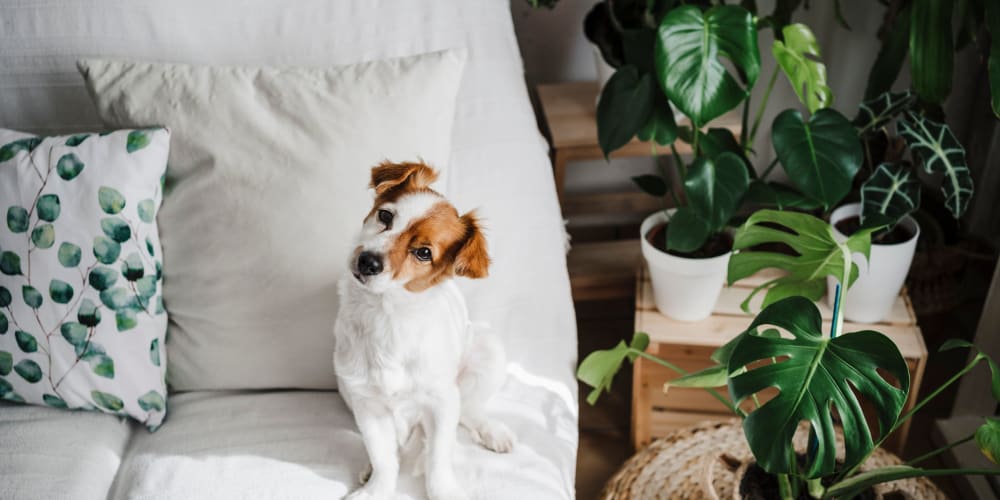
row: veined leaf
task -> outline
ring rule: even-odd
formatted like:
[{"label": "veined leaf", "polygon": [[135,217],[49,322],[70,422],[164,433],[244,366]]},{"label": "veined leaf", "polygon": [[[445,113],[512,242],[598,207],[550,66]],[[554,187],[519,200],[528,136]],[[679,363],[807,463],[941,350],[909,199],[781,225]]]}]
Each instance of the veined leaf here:
[{"label": "veined leaf", "polygon": [[821,61],[820,48],[814,35],[806,25],[797,23],[785,26],[782,30],[784,40],[775,40],[772,47],[773,56],[790,82],[800,101],[808,107],[809,111],[813,113],[832,104],[833,97],[832,92],[826,82],[826,67]]},{"label": "veined leaf", "polygon": [[[760,60],[755,23],[751,14],[743,8],[733,5],[720,5],[703,12],[697,6],[683,6],[672,9],[662,20],[658,30],[655,52],[655,67],[660,86],[674,105],[689,118],[698,128],[735,107],[747,97],[759,74]],[[722,57],[726,58],[745,76],[746,88],[723,64]]]},{"label": "veined leaf", "polygon": [[664,387],[682,387],[705,388],[711,388],[725,386],[728,384],[728,373],[726,365],[715,365],[695,373],[691,373],[667,382]]},{"label": "veined leaf", "polygon": [[665,95],[658,90],[653,90],[654,97],[650,114],[646,122],[637,133],[638,139],[645,141],[651,141],[662,146],[666,146],[672,144],[676,139],[678,135],[678,130],[671,106]]},{"label": "veined leaf", "polygon": [[606,158],[614,151],[627,144],[649,120],[653,107],[655,87],[652,77],[648,74],[640,74],[634,66],[625,66],[618,69],[602,89],[597,108],[597,120],[598,142]]},{"label": "veined leaf", "polygon": [[860,225],[864,226],[867,219],[877,214],[883,215],[892,221],[890,227],[894,227],[901,219],[918,208],[920,204],[921,190],[920,182],[913,173],[908,162],[902,163],[882,163],[862,186],[861,191],[862,208]]},{"label": "veined leaf", "polygon": [[852,123],[858,130],[860,135],[879,129],[895,117],[910,107],[916,99],[915,94],[907,90],[899,93],[885,92],[860,104],[858,113]]},{"label": "veined leaf", "polygon": [[740,157],[730,152],[723,152],[713,160],[706,157],[698,157],[689,168],[684,183],[684,189],[689,201],[689,206],[707,221],[712,232],[717,232],[724,228],[739,206],[749,184],[748,175]]},{"label": "veined leaf", "polygon": [[[784,299],[765,308],[750,325],[748,332],[767,324],[782,328],[792,335],[793,339],[744,335],[732,351],[727,368],[730,373],[746,367],[746,372],[729,378],[730,395],[737,404],[759,392],[772,387],[778,389],[778,395],[748,415],[743,424],[748,443],[759,464],[770,474],[790,473],[788,459],[795,452],[792,439],[800,421],[808,421],[816,438],[815,458],[806,466],[805,477],[814,478],[832,474],[836,468],[837,445],[834,429],[838,423],[843,429],[845,453],[844,468],[851,468],[865,458],[875,444],[856,393],[874,404],[880,432],[887,432],[899,417],[909,390],[909,372],[905,361],[892,340],[879,332],[865,331],[843,334],[832,340],[823,334],[821,313],[809,298],[795,296]],[[897,389],[877,371],[883,370],[898,380],[901,387]],[[776,359],[781,359],[753,369],[753,363]],[[832,409],[836,410],[840,422],[834,422]]]},{"label": "veined leaf", "polygon": [[862,163],[863,153],[856,131],[849,121],[836,110],[826,108],[818,111],[805,122],[799,110],[789,109],[776,116],[772,126],[772,140],[777,157],[795,186],[802,192],[823,204],[825,210],[833,207],[849,192],[853,179]]},{"label": "veined leaf", "polygon": [[937,104],[942,103],[950,94],[953,69],[952,13],[954,9],[952,2],[937,0],[914,0],[912,4],[910,37],[909,41],[911,74],[912,82],[917,94],[925,101]]},{"label": "veined leaf", "polygon": [[587,356],[580,364],[577,371],[577,378],[583,382],[594,388],[587,397],[587,402],[591,405],[595,404],[602,391],[610,391],[613,380],[625,360],[633,361],[637,355],[632,353],[633,349],[637,351],[645,351],[649,343],[648,335],[637,331],[628,345],[622,340],[613,349],[595,351]]},{"label": "veined leaf", "polygon": [[945,198],[945,205],[957,220],[966,210],[973,194],[973,181],[966,159],[964,149],[947,125],[908,112],[905,117],[898,121],[899,132],[913,153],[922,160],[924,170],[929,173],[939,173],[944,175],[941,190]]}]

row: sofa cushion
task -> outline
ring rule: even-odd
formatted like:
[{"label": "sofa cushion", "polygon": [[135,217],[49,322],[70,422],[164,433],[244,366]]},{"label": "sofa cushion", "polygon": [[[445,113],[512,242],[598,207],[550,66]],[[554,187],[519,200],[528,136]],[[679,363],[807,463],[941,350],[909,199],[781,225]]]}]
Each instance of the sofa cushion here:
[{"label": "sofa cushion", "polygon": [[102,117],[113,125],[164,124],[174,132],[167,175],[168,190],[159,216],[164,252],[164,302],[170,314],[168,381],[175,390],[262,388],[334,388],[332,327],[337,306],[336,280],[345,273],[358,226],[371,207],[370,168],[384,160],[405,161],[422,158],[442,171],[447,168],[456,95],[464,62],[464,51],[448,51],[323,69],[202,66],[87,60],[80,65]]},{"label": "sofa cushion", "polygon": [[[337,392],[328,391],[237,392],[203,391],[172,396],[170,423],[155,433],[136,432],[121,467],[110,498],[177,500],[196,498],[287,499],[338,498],[359,486],[359,475],[369,462],[352,415]],[[459,481],[475,499],[544,498],[564,498],[561,472],[543,456],[549,448],[568,445],[556,436],[558,429],[545,425],[544,404],[521,399],[533,391],[512,383],[495,405],[497,415],[518,434],[520,440],[511,454],[496,454],[471,443],[462,433],[454,461]],[[398,498],[425,498],[423,478],[410,475],[408,463],[404,463]]]},{"label": "sofa cushion", "polygon": [[[0,498],[9,499],[83,500],[102,500],[106,499],[133,428],[125,420],[106,415],[88,412],[74,412],[0,402]],[[143,434],[147,432],[142,429],[135,429]]]},{"label": "sofa cushion", "polygon": [[155,216],[162,197],[162,178],[166,165],[170,135],[164,128],[38,137],[0,129],[0,212],[7,216],[0,230],[0,398],[60,408],[83,408],[130,416],[154,429],[164,419],[166,390],[162,352],[167,320],[161,297],[161,251]]}]

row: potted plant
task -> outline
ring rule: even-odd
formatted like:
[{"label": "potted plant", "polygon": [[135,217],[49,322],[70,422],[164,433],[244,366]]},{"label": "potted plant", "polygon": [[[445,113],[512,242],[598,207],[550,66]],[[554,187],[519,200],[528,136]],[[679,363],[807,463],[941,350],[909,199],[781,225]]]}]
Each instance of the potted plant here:
[{"label": "potted plant", "polygon": [[[993,373],[993,396],[1000,402],[1000,367],[981,352],[971,362],[904,414],[903,409],[909,394],[909,370],[900,352],[889,338],[877,331],[843,332],[843,294],[836,293],[833,323],[827,332],[814,302],[796,293],[800,290],[822,288],[825,276],[833,275],[846,287],[858,270],[851,258],[853,253],[868,254],[871,233],[880,228],[865,228],[846,240],[838,242],[829,224],[807,214],[764,210],[754,214],[735,236],[739,247],[771,242],[789,245],[801,255],[796,257],[762,252],[757,261],[745,259],[742,270],[779,266],[792,272],[765,287],[768,303],[746,328],[711,356],[716,365],[692,375],[644,351],[649,338],[638,332],[629,345],[622,342],[611,350],[594,352],[581,363],[577,376],[595,389],[587,398],[592,404],[603,390],[609,390],[613,377],[623,362],[641,356],[684,375],[668,385],[707,388],[741,418],[746,442],[761,472],[755,477],[772,482],[781,498],[852,498],[876,484],[907,478],[957,474],[998,474],[1000,469],[929,469],[918,466],[924,460],[965,441],[975,439],[987,457],[995,461],[1000,453],[1000,422],[991,418],[973,435],[903,464],[861,471],[861,466],[885,440],[917,411],[977,365],[986,361]],[[808,427],[809,447],[798,453],[792,439],[802,423]],[[875,427],[866,420],[862,400],[874,407]],[[768,401],[761,400],[763,389],[776,388],[779,393]],[[961,341],[950,341],[943,349],[971,346]],[[730,399],[723,398],[716,388],[727,387]],[[745,412],[739,404],[752,400],[753,408]],[[843,447],[843,455],[838,459],[838,444]]]},{"label": "potted plant", "polygon": [[[591,30],[595,33],[611,32],[618,36],[603,35],[602,53],[611,58],[621,57],[616,71],[601,92],[597,113],[598,141],[606,156],[636,137],[670,148],[682,192],[675,191],[668,172],[633,178],[643,190],[677,206],[651,215],[640,225],[642,251],[650,269],[656,305],[666,315],[683,320],[696,321],[710,315],[724,282],[732,241],[728,227],[744,203],[790,208],[829,208],[846,194],[863,156],[854,129],[844,116],[828,107],[832,100],[815,38],[806,26],[776,19],[758,20],[750,10],[732,4],[704,8],[686,4],[661,12],[655,3],[631,2],[640,21],[636,28]],[[778,157],[759,177],[748,158],[778,72],[784,72],[811,114],[806,118],[797,110],[787,110],[778,116],[772,127],[772,141]],[[763,21],[775,27],[778,38],[771,49],[777,63],[750,128],[750,94],[759,74],[758,28]],[[712,121],[741,104],[744,108],[739,139],[727,129],[710,127]],[[779,162],[791,177],[794,187],[766,180]],[[596,6],[592,17],[618,19],[616,1]],[[687,164],[672,143],[677,137],[691,145],[693,159]],[[671,105],[690,120],[690,126],[677,127]],[[732,69],[723,64],[721,57],[726,57]],[[649,27],[653,20],[658,27],[655,32]]]}]

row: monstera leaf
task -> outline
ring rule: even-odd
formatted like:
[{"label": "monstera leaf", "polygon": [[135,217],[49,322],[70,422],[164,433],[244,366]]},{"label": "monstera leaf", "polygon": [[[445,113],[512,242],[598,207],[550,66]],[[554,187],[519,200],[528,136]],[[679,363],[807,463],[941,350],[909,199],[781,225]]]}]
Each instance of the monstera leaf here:
[{"label": "monstera leaf", "polygon": [[599,100],[597,110],[597,127],[599,144],[605,156],[627,144],[647,123],[652,112],[654,99],[655,84],[650,74],[641,74],[634,66],[624,66],[616,71],[603,88]]},{"label": "monstera leaf", "polygon": [[861,222],[863,226],[868,219],[877,214],[883,215],[891,221],[890,226],[895,226],[897,222],[920,206],[921,186],[919,179],[913,174],[911,166],[905,163],[882,163],[862,186],[861,191],[861,199],[862,205]]},{"label": "monstera leaf", "polygon": [[899,93],[885,92],[872,99],[864,101],[859,107],[858,114],[852,122],[862,135],[880,128],[885,125],[902,112],[910,107],[917,98],[908,90]]},{"label": "monstera leaf", "polygon": [[821,207],[820,203],[789,186],[776,182],[769,182],[757,179],[751,182],[745,200],[752,204],[774,207],[783,210],[793,208],[803,210],[813,210]]},{"label": "monstera leaf", "polygon": [[924,170],[929,173],[939,173],[944,175],[941,190],[945,198],[945,205],[956,219],[964,213],[973,195],[973,181],[965,157],[965,151],[948,126],[908,112],[905,117],[898,121],[899,132],[913,153],[922,160]]},{"label": "monstera leaf", "polygon": [[782,30],[784,40],[775,40],[772,47],[772,54],[791,84],[801,102],[806,105],[811,113],[828,106],[832,103],[833,97],[832,92],[826,82],[826,67],[820,60],[821,56],[819,46],[814,35],[806,25],[796,23],[785,26]]},{"label": "monstera leaf", "polygon": [[678,135],[678,130],[670,104],[662,92],[655,90],[653,106],[646,122],[636,134],[642,141],[651,141],[663,146],[672,144]]},{"label": "monstera leaf", "polygon": [[713,160],[703,156],[697,158],[689,168],[684,183],[684,188],[689,204],[676,210],[667,229],[667,248],[683,252],[691,252],[700,248],[711,235],[720,232],[732,217],[741,202],[749,183],[749,178],[741,157],[725,151]]},{"label": "monstera leaf", "polygon": [[636,332],[629,345],[622,340],[612,349],[595,351],[589,355],[580,363],[577,373],[578,379],[594,388],[587,397],[587,402],[591,405],[595,404],[602,391],[610,391],[614,377],[620,369],[625,360],[634,361],[639,352],[645,351],[649,344],[649,337],[644,333]]},{"label": "monstera leaf", "polygon": [[[831,275],[842,281],[846,262],[853,253],[862,253],[867,260],[870,252],[870,235],[877,228],[861,229],[841,244],[836,241],[832,227],[824,221],[807,214],[785,211],[761,210],[753,213],[735,235],[734,249],[738,251],[730,258],[727,281],[731,284],[766,268],[776,268],[784,270],[789,274],[762,284],[754,289],[741,306],[748,313],[750,300],[762,290],[767,290],[762,307],[766,307],[786,297],[801,296],[817,301],[826,290],[826,276]],[[764,243],[781,243],[789,246],[798,255],[788,255],[783,253],[747,250],[752,247]],[[851,262],[848,283],[853,283],[858,275],[857,265]]]},{"label": "monstera leaf", "polygon": [[[856,393],[873,404],[881,433],[894,425],[906,400],[909,389],[909,372],[905,361],[892,340],[879,332],[865,331],[844,334],[832,339],[823,335],[821,314],[812,301],[803,297],[788,297],[765,308],[751,324],[747,332],[768,324],[786,330],[793,338],[778,338],[744,334],[734,348],[728,361],[729,374],[745,368],[745,373],[733,375],[729,380],[729,390],[734,402],[740,402],[768,388],[777,388],[779,394],[747,416],[743,425],[748,444],[759,464],[771,474],[791,473],[788,458],[794,454],[792,438],[800,422],[808,421],[816,438],[814,457],[803,472],[811,479],[835,472],[837,447],[832,409],[836,410],[843,431],[845,451],[844,467],[851,468],[869,455],[875,444]],[[884,378],[879,371],[887,373],[899,381],[899,389]],[[772,361],[756,368],[751,366],[760,361]]]},{"label": "monstera leaf", "polygon": [[[659,27],[654,56],[656,73],[661,87],[669,98],[698,128],[735,107],[747,97],[759,74],[760,61],[754,17],[745,9],[734,5],[715,6],[704,13],[696,6],[684,6],[673,9],[663,18]],[[745,86],[741,85],[739,78],[727,69],[721,58],[724,57],[744,75]]]},{"label": "monstera leaf", "polygon": [[772,126],[772,141],[778,158],[791,180],[799,190],[822,204],[827,210],[835,205],[849,192],[853,179],[861,165],[863,154],[855,129],[845,117],[833,109],[827,108],[818,111],[805,122],[799,110],[789,109],[776,116]]},{"label": "monstera leaf", "polygon": [[952,2],[943,2],[939,0],[914,0],[911,15],[911,26],[909,43],[912,84],[918,95],[925,101],[938,104],[944,101],[950,92],[953,73],[953,62],[952,13],[954,9]]}]

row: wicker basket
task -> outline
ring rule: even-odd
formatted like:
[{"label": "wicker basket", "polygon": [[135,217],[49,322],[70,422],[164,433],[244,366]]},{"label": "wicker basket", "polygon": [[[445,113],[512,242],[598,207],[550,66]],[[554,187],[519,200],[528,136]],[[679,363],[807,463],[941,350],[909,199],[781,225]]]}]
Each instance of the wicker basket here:
[{"label": "wicker basket", "polygon": [[[738,499],[738,485],[743,472],[753,459],[745,439],[739,420],[703,424],[679,430],[653,442],[628,460],[606,485],[600,498],[605,500],[662,499],[692,500],[709,499]],[[885,483],[875,486],[875,492],[879,499],[890,493],[897,493],[908,499],[923,500],[946,500],[945,495],[927,478],[912,478]],[[865,470],[902,463],[897,456],[878,448],[860,470]],[[805,450],[806,432],[798,432],[794,440],[797,449]]]}]

